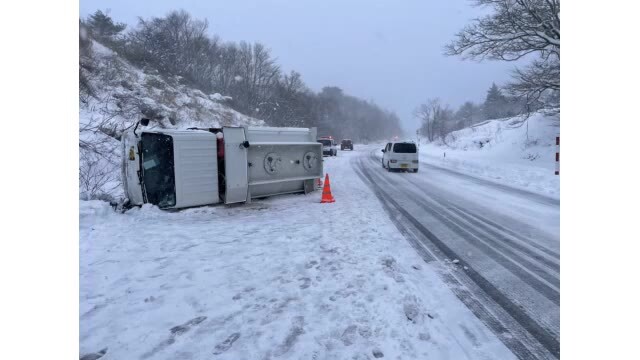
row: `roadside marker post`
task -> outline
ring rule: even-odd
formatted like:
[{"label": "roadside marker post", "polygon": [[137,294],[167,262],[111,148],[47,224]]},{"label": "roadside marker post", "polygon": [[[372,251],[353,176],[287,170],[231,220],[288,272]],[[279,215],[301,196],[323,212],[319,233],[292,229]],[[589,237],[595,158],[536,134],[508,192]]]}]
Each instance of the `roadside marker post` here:
[{"label": "roadside marker post", "polygon": [[555,175],[559,175],[560,163],[560,159],[559,155],[560,149],[560,138],[558,135],[556,138],[556,166]]}]

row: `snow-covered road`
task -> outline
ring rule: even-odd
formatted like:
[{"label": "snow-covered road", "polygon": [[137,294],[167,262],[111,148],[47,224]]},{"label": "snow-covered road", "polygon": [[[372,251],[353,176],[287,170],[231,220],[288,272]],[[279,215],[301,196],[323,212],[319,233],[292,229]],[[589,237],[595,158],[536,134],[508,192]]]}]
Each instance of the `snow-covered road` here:
[{"label": "snow-covered road", "polygon": [[[532,291],[512,296],[530,296],[539,304],[554,304],[554,280],[523,268],[513,276],[502,257],[496,256],[497,265],[486,260],[485,248],[495,248],[496,253],[507,253],[485,236],[480,238],[489,245],[461,245],[469,238],[445,238],[446,222],[433,222],[429,229],[456,248],[474,249],[470,255],[460,254],[460,264],[435,261],[413,247],[424,233],[404,224],[407,218],[397,211],[387,212],[388,201],[381,202],[368,184],[370,177],[377,185],[395,181],[399,188],[394,191],[421,224],[428,220],[427,211],[410,203],[422,203],[429,208],[443,205],[439,196],[449,195],[429,189],[422,193],[408,181],[429,185],[429,170],[418,174],[385,174],[371,158],[370,151],[360,150],[325,159],[325,171],[330,174],[335,204],[320,204],[320,193],[274,197],[244,205],[203,207],[168,213],[151,206],[115,214],[105,202],[80,201],[80,354],[97,353],[105,348],[103,359],[371,359],[375,358],[494,359],[514,359],[511,349],[523,339],[509,322],[498,340],[494,318],[499,306],[490,307],[463,283],[463,265],[488,277],[495,270],[495,277],[519,290],[521,275],[549,289],[542,292]],[[526,228],[529,207],[520,203],[518,222],[520,231],[530,231],[516,240],[525,242],[534,237],[537,245],[555,254],[553,231],[538,239],[538,227]],[[502,236],[511,236],[506,229],[499,230],[476,218],[481,215],[496,220],[496,215],[462,208],[466,216]],[[544,326],[558,324],[551,309],[535,320]],[[542,256],[553,265],[555,258],[546,253]],[[481,202],[485,194],[481,191],[473,195]],[[505,198],[518,206],[516,195]],[[427,204],[427,194],[435,200]]]},{"label": "snow-covered road", "polygon": [[389,173],[381,167],[380,146],[367,146],[352,162],[361,177],[377,195],[399,228],[404,230],[405,236],[426,261],[433,263],[458,297],[520,358],[553,358],[559,356],[559,302],[560,298],[559,263],[559,200],[485,180],[437,166],[422,159],[420,173]]}]

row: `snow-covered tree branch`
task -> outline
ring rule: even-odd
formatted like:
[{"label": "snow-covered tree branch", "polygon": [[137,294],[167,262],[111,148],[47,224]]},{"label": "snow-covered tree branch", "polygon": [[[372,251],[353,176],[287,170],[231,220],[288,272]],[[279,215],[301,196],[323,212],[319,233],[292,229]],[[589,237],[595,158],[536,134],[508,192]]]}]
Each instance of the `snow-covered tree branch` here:
[{"label": "snow-covered tree branch", "polygon": [[541,95],[560,88],[560,0],[476,0],[475,5],[490,7],[493,13],[475,20],[456,35],[455,39],[445,47],[445,53],[451,56],[460,55],[465,58],[478,60],[489,59],[507,61],[519,60],[530,54],[535,54],[539,57],[525,68],[516,70],[514,74],[514,82],[505,88],[514,95],[531,102],[540,100]]}]

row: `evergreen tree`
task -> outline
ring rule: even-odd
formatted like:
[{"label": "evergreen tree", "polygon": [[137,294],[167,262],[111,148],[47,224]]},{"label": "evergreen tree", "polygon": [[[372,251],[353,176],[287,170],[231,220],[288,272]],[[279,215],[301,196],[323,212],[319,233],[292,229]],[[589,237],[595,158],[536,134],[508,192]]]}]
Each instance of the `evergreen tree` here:
[{"label": "evergreen tree", "polygon": [[461,106],[456,114],[456,118],[460,123],[460,128],[472,126],[474,118],[475,106],[472,102],[468,101]]},{"label": "evergreen tree", "polygon": [[109,15],[104,13],[100,10],[98,10],[87,18],[86,24],[91,30],[92,35],[96,37],[99,40],[104,40],[106,39],[111,40],[126,28],[126,24],[122,23],[114,23],[112,19]]},{"label": "evergreen tree", "polygon": [[508,103],[506,98],[498,87],[494,82],[488,91],[484,104],[484,110],[486,119],[496,119],[501,118],[506,116],[506,107]]}]

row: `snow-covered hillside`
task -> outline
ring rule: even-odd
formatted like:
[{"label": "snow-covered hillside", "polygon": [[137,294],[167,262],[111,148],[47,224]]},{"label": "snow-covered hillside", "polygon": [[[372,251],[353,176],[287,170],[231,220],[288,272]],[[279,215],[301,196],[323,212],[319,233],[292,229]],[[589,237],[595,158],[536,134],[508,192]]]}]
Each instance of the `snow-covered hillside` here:
[{"label": "snow-covered hillside", "polygon": [[531,115],[526,123],[519,117],[485,121],[468,128],[453,132],[444,141],[421,145],[420,154],[422,159],[433,165],[444,167],[494,181],[522,188],[553,197],[559,197],[559,176],[555,176],[555,139],[559,134],[559,115],[547,115],[540,112]]},{"label": "snow-covered hillside", "polygon": [[92,39],[90,50],[81,53],[80,62],[81,82],[79,104],[80,130],[80,194],[82,198],[108,198],[120,196],[119,147],[119,137],[122,132],[132,126],[143,116],[152,119],[150,127],[168,128],[207,127],[216,127],[224,125],[240,126],[244,125],[259,126],[264,125],[263,121],[243,115],[226,105],[231,99],[218,93],[207,94],[182,84],[179,77],[166,78],[159,75],[155,69],[140,69],[133,66],[115,52]]}]

